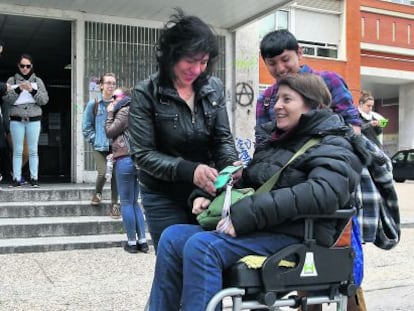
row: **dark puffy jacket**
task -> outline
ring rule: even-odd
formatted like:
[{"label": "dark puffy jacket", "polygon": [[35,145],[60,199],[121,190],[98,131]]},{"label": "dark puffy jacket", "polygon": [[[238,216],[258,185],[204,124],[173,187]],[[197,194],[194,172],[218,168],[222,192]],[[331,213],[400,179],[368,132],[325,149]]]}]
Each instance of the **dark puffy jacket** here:
[{"label": "dark puffy jacket", "polygon": [[225,102],[223,86],[219,79],[211,77],[208,82],[195,92],[194,112],[191,111],[185,101],[181,99],[174,88],[162,87],[158,85],[158,75],[154,75],[148,80],[141,82],[134,88],[130,108],[129,123],[131,155],[140,169],[140,181],[149,189],[183,196],[187,196],[194,188],[193,177],[196,167],[201,163],[213,166],[220,170],[238,159],[237,153],[229,125]]},{"label": "dark puffy jacket", "polygon": [[[301,146],[312,137],[322,137],[321,142],[308,150],[289,165],[283,172],[274,188],[271,192],[255,195],[245,198],[231,206],[231,219],[237,234],[241,235],[257,231],[269,231],[283,233],[303,238],[304,222],[300,221],[294,222],[290,219],[302,214],[330,214],[341,208],[348,208],[353,205],[353,193],[359,183],[362,168],[360,160],[353,150],[353,146],[345,135],[350,134],[350,128],[344,125],[339,116],[327,110],[313,110],[301,117],[299,125],[293,133],[284,139],[270,140],[257,147],[253,159],[243,173],[242,185],[257,188],[265,182],[286,163]],[[337,233],[337,222],[333,220],[316,222],[316,241],[322,245],[332,245]]]}]

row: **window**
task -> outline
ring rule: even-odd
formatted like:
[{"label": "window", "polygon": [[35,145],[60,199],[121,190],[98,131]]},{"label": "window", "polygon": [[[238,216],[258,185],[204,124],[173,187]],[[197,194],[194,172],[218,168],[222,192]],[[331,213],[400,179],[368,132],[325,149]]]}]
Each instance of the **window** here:
[{"label": "window", "polygon": [[393,161],[397,163],[403,162],[405,158],[405,154],[406,155],[404,152],[400,152],[394,156]]},{"label": "window", "polygon": [[[295,11],[295,35],[303,49],[305,55],[330,58],[338,58],[338,48],[340,40],[341,29],[340,28],[340,15],[338,14],[312,11],[297,9]],[[315,29],[323,29],[323,31],[315,31]]]},{"label": "window", "polygon": [[414,163],[414,153],[408,153],[407,160],[407,162],[412,163]]},{"label": "window", "polygon": [[277,11],[263,18],[259,21],[259,39],[261,39],[268,33],[275,30],[282,29],[288,29],[288,22],[289,16],[288,11],[280,10]]},{"label": "window", "polygon": [[312,42],[308,41],[298,40],[299,43],[302,48],[303,52],[303,54],[313,56],[323,57],[330,58],[337,58],[338,56],[338,49],[337,45],[329,44],[325,44],[317,42]]},{"label": "window", "polygon": [[364,38],[365,36],[365,19],[363,16],[361,19],[361,37]]},{"label": "window", "polygon": [[408,5],[414,5],[414,0],[389,0],[386,2],[391,2],[396,3]]}]

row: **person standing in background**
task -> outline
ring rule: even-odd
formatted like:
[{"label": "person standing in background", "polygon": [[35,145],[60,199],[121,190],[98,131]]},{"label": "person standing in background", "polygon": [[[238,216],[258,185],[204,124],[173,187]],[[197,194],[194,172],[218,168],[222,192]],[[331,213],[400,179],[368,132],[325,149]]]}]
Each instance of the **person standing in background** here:
[{"label": "person standing in background", "polygon": [[[362,89],[359,101],[359,107],[358,107],[361,119],[363,123],[361,127],[362,129],[362,133],[379,147],[382,148],[383,140],[383,127],[387,124],[386,120],[383,116],[378,113],[373,111],[374,105],[374,98],[370,92],[363,90]],[[384,122],[381,121],[384,120]]]},{"label": "person standing in background", "polygon": [[123,223],[128,239],[124,246],[124,250],[130,253],[136,253],[140,251],[148,254],[149,250],[145,234],[145,223],[142,210],[138,202],[139,190],[138,169],[134,164],[129,154],[129,142],[128,121],[129,107],[131,100],[131,93],[129,89],[123,88],[115,89],[114,96],[114,100],[108,105],[107,110],[108,114],[105,126],[106,133],[108,138],[112,139],[112,148],[113,160],[116,164],[115,172],[120,199],[121,211]]},{"label": "person standing in background", "polygon": [[173,15],[162,31],[158,43],[157,59],[159,71],[148,79],[139,83],[133,91],[129,117],[129,129],[131,136],[131,156],[140,169],[141,192],[145,213],[153,243],[156,251],[159,239],[164,229],[173,224],[197,224],[196,217],[192,213],[187,201],[192,190],[199,187],[210,193],[215,194],[214,182],[218,175],[218,171],[229,165],[241,165],[229,124],[223,85],[219,79],[211,75],[218,56],[218,48],[217,39],[210,27],[197,17],[186,15],[178,8],[177,14]]},{"label": "person standing in background", "polygon": [[[3,103],[1,97],[0,100],[0,159],[2,172],[7,175],[7,167],[6,163],[8,163],[8,151],[6,137],[5,118],[3,110]],[[8,83],[0,82],[0,97],[4,96],[10,88],[10,86]],[[4,45],[3,41],[0,40],[0,58],[2,54],[3,53]],[[0,171],[0,182],[3,178],[2,174]]]},{"label": "person standing in background", "polygon": [[[105,122],[107,118],[107,106],[113,101],[113,94],[116,87],[116,78],[114,73],[104,73],[100,79],[100,83],[101,95],[97,98],[91,99],[86,105],[83,116],[83,133],[85,140],[91,144],[93,149],[93,154],[97,169],[97,176],[95,186],[95,193],[91,200],[91,205],[100,205],[102,198],[102,193],[104,185],[106,181],[105,175],[106,171],[107,156],[111,153],[110,150],[111,149],[109,140],[106,135],[105,128]],[[111,201],[110,216],[113,218],[120,218],[120,214],[118,202],[118,193],[114,170],[112,171],[111,186]]]},{"label": "person standing in background", "polygon": [[33,58],[28,54],[22,54],[17,62],[18,72],[9,78],[7,82],[12,86],[3,99],[9,106],[8,111],[13,149],[13,181],[10,187],[20,187],[21,183],[22,161],[25,136],[27,141],[29,157],[30,183],[32,187],[39,187],[38,178],[39,161],[38,152],[38,144],[41,128],[42,109],[41,106],[45,105],[49,102],[49,97],[43,80],[34,74]]}]

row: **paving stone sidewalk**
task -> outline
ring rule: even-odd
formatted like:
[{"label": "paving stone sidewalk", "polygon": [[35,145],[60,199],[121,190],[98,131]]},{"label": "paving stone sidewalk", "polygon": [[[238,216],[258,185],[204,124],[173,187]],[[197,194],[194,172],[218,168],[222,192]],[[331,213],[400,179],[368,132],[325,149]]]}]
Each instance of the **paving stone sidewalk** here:
[{"label": "paving stone sidewalk", "polygon": [[[22,310],[26,311],[63,310],[91,311],[96,310],[115,310],[120,311],[143,310],[150,290],[155,260],[154,250],[149,254],[128,254],[121,247],[101,249],[0,255],[0,310]],[[369,311],[414,311],[414,301],[411,296],[414,291],[414,270],[412,266],[412,258],[414,258],[414,208],[410,202],[414,191],[414,183],[397,184],[401,209],[401,215],[404,226],[401,243],[391,251],[384,251],[372,245],[364,245],[365,259],[365,275],[363,286]],[[324,307],[324,311],[336,310],[332,307]]]}]

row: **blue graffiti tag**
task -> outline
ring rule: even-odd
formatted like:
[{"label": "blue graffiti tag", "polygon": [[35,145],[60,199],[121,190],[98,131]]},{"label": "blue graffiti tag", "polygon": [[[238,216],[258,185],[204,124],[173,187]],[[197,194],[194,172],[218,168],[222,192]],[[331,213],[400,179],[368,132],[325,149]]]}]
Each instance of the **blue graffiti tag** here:
[{"label": "blue graffiti tag", "polygon": [[252,141],[249,139],[236,138],[236,148],[239,154],[239,160],[243,162],[244,166],[247,166],[251,159],[250,154],[249,156],[249,151],[252,147]]}]

